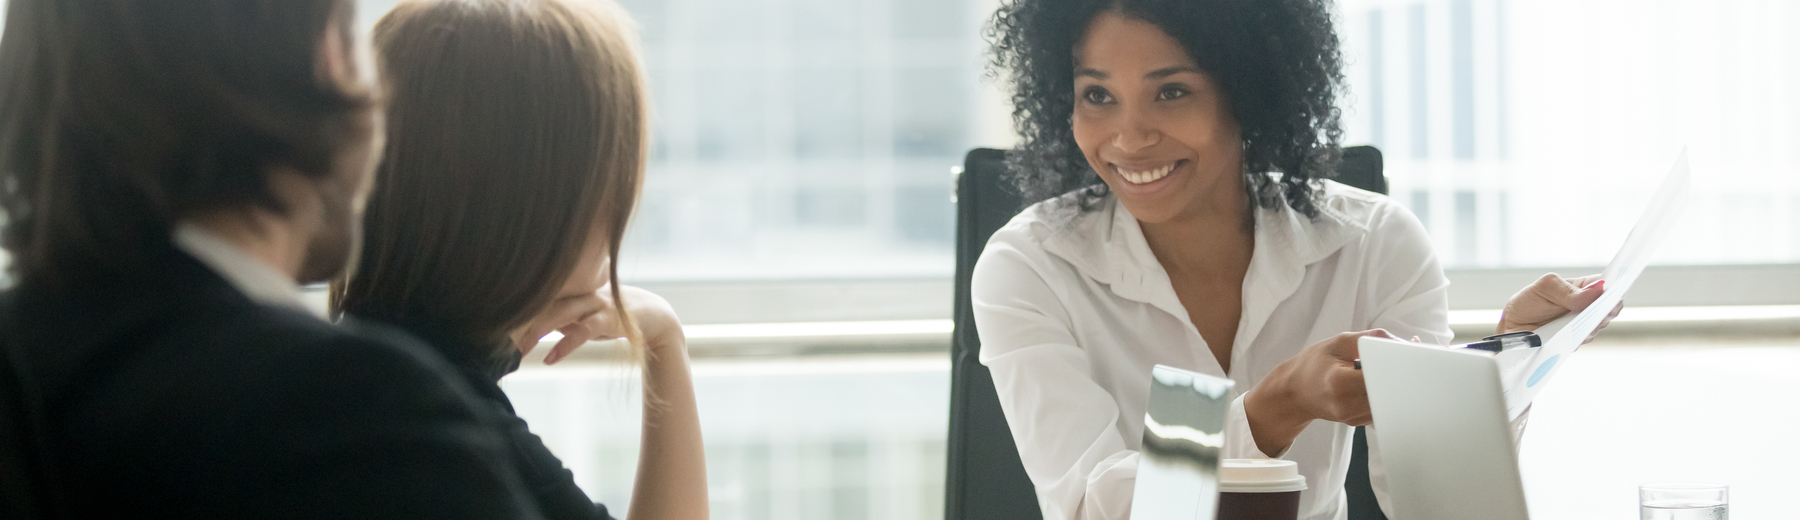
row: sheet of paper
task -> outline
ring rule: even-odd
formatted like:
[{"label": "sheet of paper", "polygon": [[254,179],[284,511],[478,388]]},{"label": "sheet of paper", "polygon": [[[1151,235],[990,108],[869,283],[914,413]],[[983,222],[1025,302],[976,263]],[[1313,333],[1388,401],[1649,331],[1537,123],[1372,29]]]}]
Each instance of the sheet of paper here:
[{"label": "sheet of paper", "polygon": [[1502,379],[1509,418],[1516,419],[1560,368],[1561,364],[1596,330],[1605,318],[1623,299],[1674,225],[1685,204],[1690,178],[1687,153],[1684,149],[1615,257],[1601,275],[1607,286],[1602,296],[1581,313],[1559,319],[1538,331],[1546,340],[1530,359],[1512,363],[1502,363]]}]

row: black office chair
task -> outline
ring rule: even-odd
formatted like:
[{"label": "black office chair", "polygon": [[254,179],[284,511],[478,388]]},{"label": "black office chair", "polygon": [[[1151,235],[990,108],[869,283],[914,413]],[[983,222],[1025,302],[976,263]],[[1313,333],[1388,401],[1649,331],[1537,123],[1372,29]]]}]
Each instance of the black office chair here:
[{"label": "black office chair", "polygon": [[[1372,488],[1368,471],[1367,441],[1364,427],[1357,427],[1354,431],[1352,455],[1345,482],[1348,520],[1389,520],[1380,509]],[[1388,194],[1388,184],[1384,172],[1384,164],[1381,152],[1373,146],[1354,146],[1345,149],[1335,180],[1346,185],[1382,194]]]},{"label": "black office chair", "polygon": [[[947,445],[946,520],[1042,520],[1034,488],[1025,472],[998,401],[990,372],[978,361],[980,345],[970,305],[971,272],[990,236],[1026,206],[1015,190],[1004,182],[1004,150],[976,149],[967,154],[963,172],[956,182],[957,206],[956,262],[951,403]],[[1380,151],[1372,146],[1347,147],[1336,180],[1348,185],[1385,194],[1388,190]],[[1365,436],[1357,429],[1347,489],[1351,520],[1386,520],[1376,504],[1368,479]]]}]

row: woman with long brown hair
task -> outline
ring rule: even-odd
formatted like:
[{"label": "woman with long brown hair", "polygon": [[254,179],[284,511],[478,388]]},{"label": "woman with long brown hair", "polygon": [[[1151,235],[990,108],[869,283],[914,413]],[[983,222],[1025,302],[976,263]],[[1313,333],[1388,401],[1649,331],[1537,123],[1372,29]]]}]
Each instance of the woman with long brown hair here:
[{"label": "woman with long brown hair", "polygon": [[388,94],[388,141],[366,214],[364,250],[335,302],[338,313],[403,327],[440,350],[496,412],[507,416],[513,458],[547,518],[608,518],[605,507],[592,503],[573,481],[573,476],[516,415],[498,383],[547,332],[560,330],[565,336],[545,359],[552,364],[589,339],[627,337],[643,369],[645,401],[641,452],[629,518],[704,518],[707,514],[704,457],[684,338],[677,316],[659,296],[615,283],[620,242],[640,190],[647,152],[645,87],[626,15],[610,2],[592,4],[558,0],[445,0],[403,2],[377,23],[374,39]]}]

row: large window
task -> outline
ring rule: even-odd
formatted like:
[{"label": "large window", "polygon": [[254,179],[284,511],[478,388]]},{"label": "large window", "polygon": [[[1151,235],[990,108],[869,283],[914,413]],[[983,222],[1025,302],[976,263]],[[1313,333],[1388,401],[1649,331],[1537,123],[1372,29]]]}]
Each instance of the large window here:
[{"label": "large window", "polygon": [[1384,150],[1395,196],[1426,223],[1448,267],[1599,265],[1606,263],[1684,145],[1692,152],[1694,182],[1685,219],[1660,256],[1663,262],[1690,264],[1797,262],[1800,254],[1800,82],[1800,36],[1790,29],[1800,20],[1800,6],[1780,0],[1550,1],[1523,0],[1343,0],[1339,27],[1345,46],[1350,91],[1344,102],[1349,141],[1377,144]]},{"label": "large window", "polygon": [[[1427,222],[1447,267],[1603,265],[1681,148],[1691,150],[1696,178],[1687,218],[1662,261],[1689,264],[1796,262],[1800,251],[1800,157],[1788,145],[1800,141],[1800,38],[1783,29],[1800,20],[1800,8],[1778,0],[1632,2],[1620,0],[1565,2],[1516,0],[1344,0],[1339,23],[1347,58],[1346,142],[1379,145],[1386,153],[1394,197]],[[624,4],[640,21],[655,101],[655,153],[643,208],[627,249],[627,276],[647,280],[948,276],[953,214],[948,194],[949,170],[971,146],[1007,144],[1006,111],[982,86],[980,23],[996,4],[990,0],[635,0]]]},{"label": "large window", "polygon": [[[1800,99],[1800,37],[1785,29],[1800,21],[1800,8],[1781,0],[1668,0],[1648,4],[1623,0],[1343,0],[1340,19],[1350,88],[1344,102],[1349,143],[1372,143],[1385,150],[1395,197],[1427,223],[1448,266],[1598,265],[1605,262],[1661,173],[1684,146],[1693,152],[1696,182],[1686,221],[1663,259],[1678,264],[1800,262]],[[646,195],[626,251],[628,276],[643,280],[948,276],[953,214],[948,194],[950,168],[972,146],[1006,144],[1004,110],[982,88],[980,22],[993,6],[992,0],[628,0],[622,3],[640,22],[654,99],[655,150]],[[360,4],[366,27],[394,2],[375,0]]]},{"label": "large window", "polygon": [[[978,29],[992,2],[980,0],[618,0],[638,22],[652,96],[653,154],[644,194],[620,264],[624,277],[635,282],[815,278],[949,278],[954,221],[951,170],[992,122],[978,116],[998,109],[980,95],[983,46]],[[361,4],[367,26],[395,1],[375,0]]]},{"label": "large window", "polygon": [[963,0],[627,0],[622,3],[640,21],[654,104],[654,151],[642,207],[625,249],[624,275],[635,280],[927,276],[948,277],[954,212],[950,197],[951,169],[976,139],[982,47],[978,29],[985,3]]}]

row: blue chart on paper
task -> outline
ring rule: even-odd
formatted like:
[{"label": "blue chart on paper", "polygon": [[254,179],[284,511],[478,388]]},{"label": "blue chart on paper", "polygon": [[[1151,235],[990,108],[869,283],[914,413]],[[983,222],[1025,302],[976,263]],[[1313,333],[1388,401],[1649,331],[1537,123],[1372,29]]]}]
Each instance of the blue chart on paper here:
[{"label": "blue chart on paper", "polygon": [[1527,387],[1533,387],[1539,383],[1551,370],[1560,358],[1560,355],[1553,355],[1538,367],[1530,377],[1527,382]]}]

